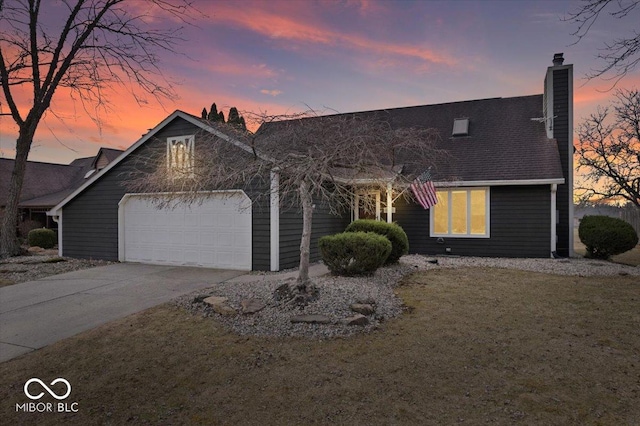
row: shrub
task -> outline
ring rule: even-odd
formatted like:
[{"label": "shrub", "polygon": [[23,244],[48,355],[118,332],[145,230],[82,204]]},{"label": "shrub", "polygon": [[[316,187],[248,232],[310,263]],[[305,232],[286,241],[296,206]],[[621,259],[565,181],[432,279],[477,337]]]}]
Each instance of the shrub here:
[{"label": "shrub", "polygon": [[37,246],[42,248],[47,249],[53,248],[56,243],[56,235],[54,231],[50,229],[40,228],[38,229],[34,229],[29,232],[27,240],[29,247]]},{"label": "shrub", "polygon": [[43,225],[40,221],[34,220],[29,220],[29,219],[22,222],[18,225],[19,235],[23,238],[24,238],[28,235],[31,230],[41,228],[43,227]]},{"label": "shrub", "polygon": [[581,221],[579,227],[579,238],[585,244],[587,251],[586,257],[601,259],[608,259],[610,256],[620,254],[632,249],[638,244],[638,235],[630,224],[620,219],[606,216],[585,216]]},{"label": "shrub", "polygon": [[400,257],[408,253],[409,248],[408,237],[402,228],[398,225],[394,223],[388,223],[376,220],[364,219],[353,221],[346,229],[346,232],[373,232],[377,234],[385,236],[392,244],[392,249],[390,254],[385,263],[386,264],[393,264],[398,262]]},{"label": "shrub", "polygon": [[323,260],[331,272],[335,275],[343,275],[347,276],[356,275],[372,275],[378,268],[384,264],[392,249],[392,243],[385,237],[372,232],[345,232],[323,237],[319,241],[319,246]]}]

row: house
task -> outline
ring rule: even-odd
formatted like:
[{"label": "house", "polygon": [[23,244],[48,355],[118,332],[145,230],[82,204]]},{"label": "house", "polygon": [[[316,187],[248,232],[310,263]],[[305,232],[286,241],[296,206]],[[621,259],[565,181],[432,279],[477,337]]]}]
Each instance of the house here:
[{"label": "house", "polygon": [[[46,213],[48,211],[79,187],[93,174],[100,170],[120,155],[124,151],[108,148],[100,148],[96,156],[76,159],[69,164],[59,164],[28,161],[26,165],[25,174],[19,205],[19,222],[32,221],[31,226],[55,228],[56,224]],[[11,176],[15,159],[0,158],[0,211],[4,210],[7,201]]]},{"label": "house", "polygon": [[[396,222],[408,233],[411,253],[515,257],[570,256],[573,248],[572,160],[573,120],[573,65],[563,65],[563,54],[556,54],[552,66],[547,69],[542,94],[508,98],[497,98],[354,113],[384,115],[393,127],[421,127],[437,129],[441,136],[438,147],[450,153],[452,159],[432,175],[440,203],[428,210],[387,192],[362,193],[354,199],[352,211],[339,216],[332,215],[319,203],[314,213],[311,257],[317,259],[317,240],[320,236],[341,231],[352,220],[360,216],[360,203],[367,197],[376,204],[374,217]],[[262,188],[203,192],[199,203],[164,210],[149,202],[149,194],[129,193],[123,183],[136,164],[136,157],[153,150],[166,152],[167,168],[197,157],[199,143],[212,137],[237,149],[238,155],[251,151],[251,147],[211,123],[181,111],[176,111],[141,138],[123,154],[54,207],[49,213],[59,224],[59,251],[65,256],[176,265],[193,265],[250,270],[278,270],[297,266],[302,220],[299,210],[282,208],[278,200],[278,172],[273,170],[269,179],[270,199],[257,198]]]}]

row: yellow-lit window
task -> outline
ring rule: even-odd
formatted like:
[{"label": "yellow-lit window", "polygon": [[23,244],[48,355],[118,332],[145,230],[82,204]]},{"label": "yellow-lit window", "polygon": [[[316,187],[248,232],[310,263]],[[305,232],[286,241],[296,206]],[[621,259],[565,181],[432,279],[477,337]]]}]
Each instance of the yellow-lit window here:
[{"label": "yellow-lit window", "polygon": [[433,221],[433,228],[435,233],[440,234],[447,234],[449,229],[448,220],[449,213],[448,204],[448,193],[438,191],[436,195],[438,201],[436,205],[432,207]]},{"label": "yellow-lit window", "polygon": [[485,235],[487,226],[486,190],[471,190],[470,195],[471,209],[470,207],[471,216],[470,233],[473,235]]},{"label": "yellow-lit window", "polygon": [[172,177],[183,177],[193,175],[194,159],[194,136],[182,136],[180,137],[172,137],[167,139],[167,167]]},{"label": "yellow-lit window", "polygon": [[478,237],[489,238],[489,188],[455,189],[443,189],[437,191],[438,203],[431,210],[431,236],[466,237]]},{"label": "yellow-lit window", "polygon": [[467,234],[467,191],[451,191],[451,209],[450,213],[451,217],[451,233],[459,235],[462,234]]}]

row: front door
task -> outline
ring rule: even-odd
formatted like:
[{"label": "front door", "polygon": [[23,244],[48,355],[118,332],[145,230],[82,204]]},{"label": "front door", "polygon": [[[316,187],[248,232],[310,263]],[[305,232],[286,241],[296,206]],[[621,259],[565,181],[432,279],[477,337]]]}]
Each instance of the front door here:
[{"label": "front door", "polygon": [[361,192],[356,195],[356,209],[354,209],[354,220],[361,219],[371,219],[380,220],[380,191],[369,191],[365,192]]}]

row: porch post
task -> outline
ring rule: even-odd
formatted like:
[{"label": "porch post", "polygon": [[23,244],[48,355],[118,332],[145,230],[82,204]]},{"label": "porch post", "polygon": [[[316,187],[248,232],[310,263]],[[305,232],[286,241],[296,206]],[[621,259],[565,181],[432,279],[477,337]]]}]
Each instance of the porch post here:
[{"label": "porch post", "polygon": [[387,208],[387,223],[392,223],[393,200],[392,197],[392,187],[391,183],[388,183],[386,192],[387,198],[386,206]]},{"label": "porch post", "polygon": [[356,193],[354,197],[354,202],[353,219],[354,221],[359,219],[359,198],[360,198],[358,193]]}]

